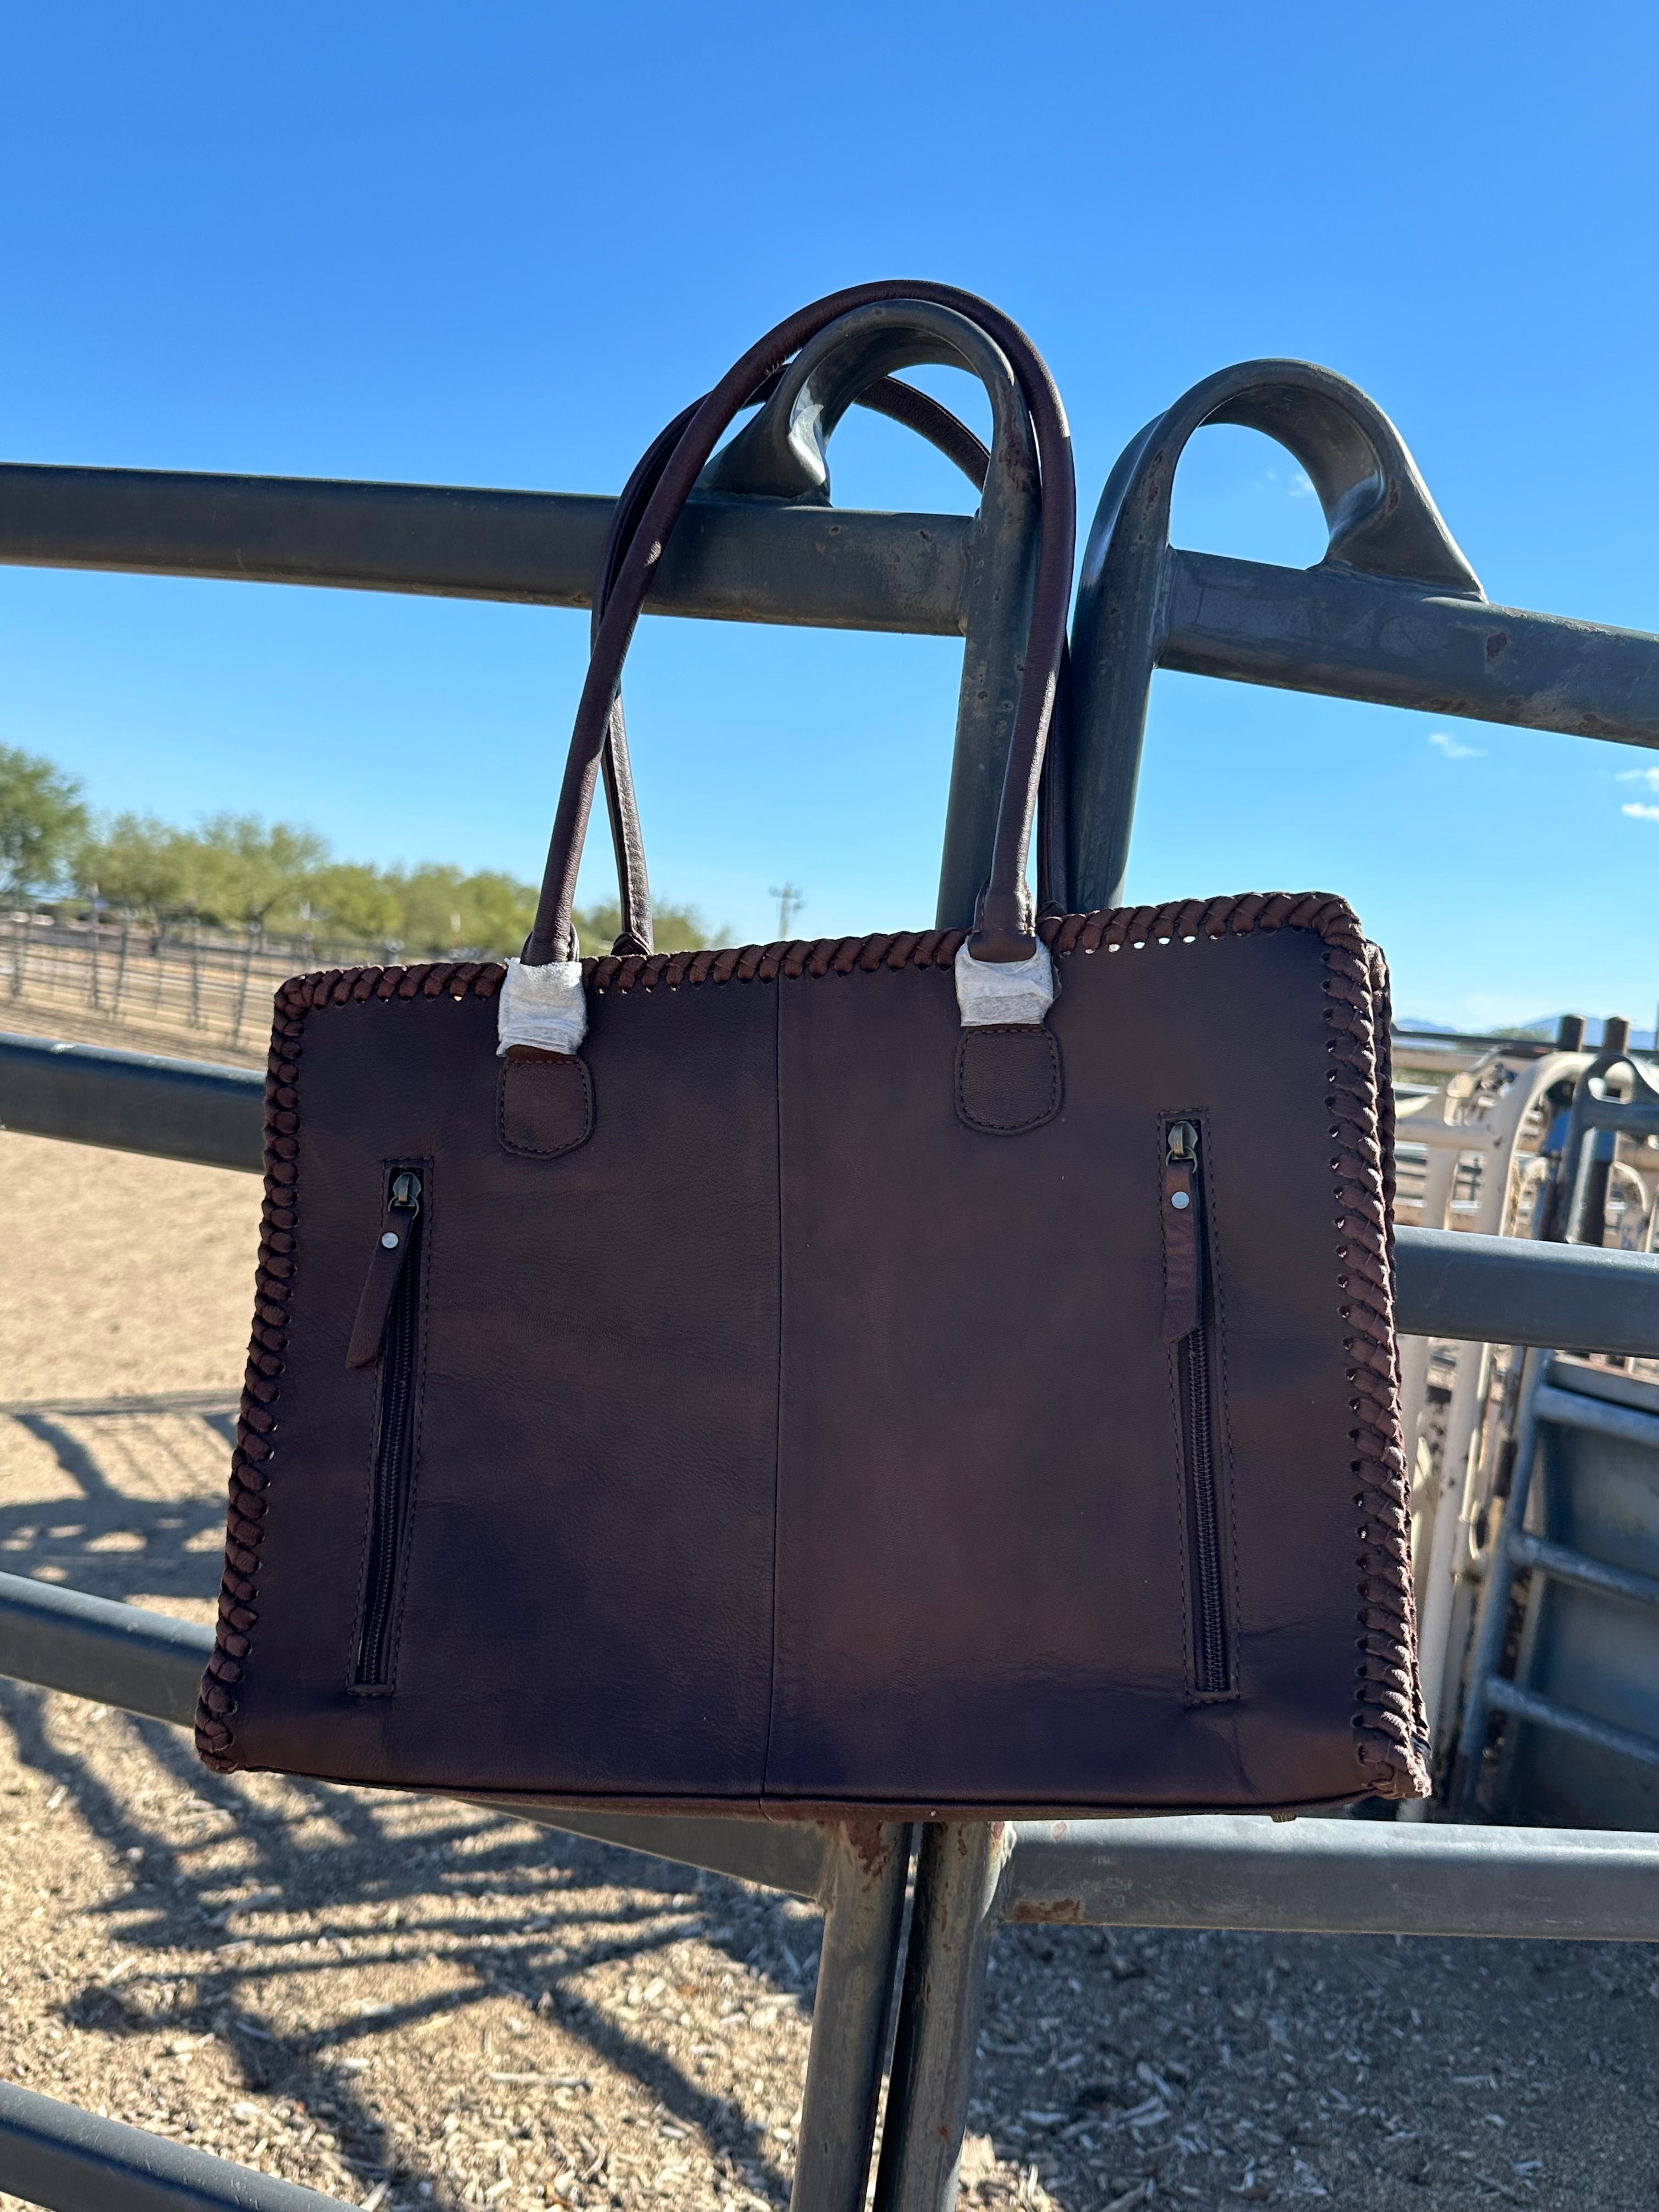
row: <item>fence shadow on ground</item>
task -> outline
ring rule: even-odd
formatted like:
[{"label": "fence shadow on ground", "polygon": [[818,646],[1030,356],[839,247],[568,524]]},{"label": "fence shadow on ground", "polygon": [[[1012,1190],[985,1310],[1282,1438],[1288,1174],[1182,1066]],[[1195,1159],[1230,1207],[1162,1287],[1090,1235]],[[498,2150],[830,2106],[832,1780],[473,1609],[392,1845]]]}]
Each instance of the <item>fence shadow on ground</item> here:
[{"label": "fence shadow on ground", "polygon": [[[347,2163],[392,2181],[394,2203],[442,2177],[398,2150],[352,2068],[380,2040],[503,1997],[551,2021],[600,2068],[631,2079],[647,2104],[732,2160],[754,2196],[781,2207],[789,2190],[763,2127],[580,1986],[592,1970],[648,1963],[682,1937],[698,1935],[783,1998],[810,1997],[818,1936],[815,1923],[782,1924],[783,1900],[653,1858],[441,1802],[300,1781],[216,1776],[200,1766],[183,1731],[115,1713],[100,1723],[100,1749],[70,1749],[51,1723],[48,1694],[0,1680],[0,1712],[22,1764],[68,1792],[90,1838],[135,1871],[132,1889],[96,1911],[130,1965],[86,1981],[62,2008],[67,2025],[107,2038],[214,2035],[234,2056],[246,2092],[330,2109]],[[76,1495],[0,1501],[0,1567],[110,1597],[212,1601],[218,1579],[223,1493],[204,1486],[226,1461],[230,1407],[112,1401],[8,1408],[5,1415],[52,1453],[55,1474]],[[379,1969],[408,1971],[412,1961],[443,1960],[447,1984],[363,2014],[326,1987]],[[336,2023],[296,2034],[276,2019],[283,1983],[305,1978],[307,2009]],[[181,1791],[220,1817],[209,1826],[185,1827],[177,1810]],[[233,1875],[215,1862],[215,1846],[235,1836],[243,1848]],[[124,1753],[107,1755],[109,1729],[129,1738]],[[363,1925],[370,1914],[395,1923],[382,1934]],[[309,1926],[296,1957],[295,1917]]]}]

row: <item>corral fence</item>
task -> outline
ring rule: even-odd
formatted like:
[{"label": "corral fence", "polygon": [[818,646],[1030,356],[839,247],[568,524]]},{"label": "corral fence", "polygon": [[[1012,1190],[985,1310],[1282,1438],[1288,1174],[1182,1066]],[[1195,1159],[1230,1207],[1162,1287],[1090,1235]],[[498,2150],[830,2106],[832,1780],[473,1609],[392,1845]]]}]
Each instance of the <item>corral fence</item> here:
[{"label": "corral fence", "polygon": [[[270,998],[286,978],[318,967],[397,959],[403,946],[266,937],[257,930],[228,933],[185,919],[157,923],[129,913],[82,919],[53,910],[15,908],[0,915],[0,989],[16,1007],[67,1012],[147,1028],[186,1030],[237,1049],[263,1042],[269,1030]],[[447,957],[469,957],[467,948],[453,948]]]},{"label": "corral fence", "polygon": [[[888,2076],[876,2212],[951,2212],[990,1943],[1003,1922],[1659,1942],[1659,1835],[1228,1815],[1045,1823],[824,1824],[567,1814],[526,1805],[524,1816],[817,1899],[826,1916],[793,2198],[793,2212],[863,2212],[883,2072]],[[1659,747],[1659,638],[1490,605],[1438,515],[1392,424],[1352,386],[1304,363],[1263,362],[1224,372],[1197,387],[1133,441],[1109,483],[1085,569],[1075,633],[1078,698],[1069,799],[1073,903],[1087,908],[1119,901],[1150,681],[1157,665]],[[0,469],[0,561],[586,605],[611,502],[555,495],[15,466]],[[696,500],[665,550],[650,611],[706,617],[966,635],[975,667],[1001,669],[1018,649],[1023,609],[982,590],[988,538],[1008,524],[994,498],[975,516],[866,514],[743,495],[726,475],[722,495]],[[1416,1228],[1401,1231],[1398,1320],[1407,1332],[1539,1348],[1659,1354],[1659,1260],[1593,1247]],[[255,1171],[259,1164],[259,1080],[252,1073],[15,1036],[0,1041],[0,1121],[9,1127]],[[16,2088],[0,2090],[0,2187],[64,2212],[161,2212],[161,2207],[319,2212],[330,2200]],[[186,1725],[210,1631],[24,1578],[0,1577],[0,1667],[16,1678]],[[1170,478],[1187,438],[1206,421],[1240,422],[1278,439],[1309,473],[1333,532],[1326,559],[1304,572],[1170,549],[1166,534]],[[989,842],[1007,729],[972,704],[1000,693],[994,683],[964,685],[947,842],[971,865]]]}]

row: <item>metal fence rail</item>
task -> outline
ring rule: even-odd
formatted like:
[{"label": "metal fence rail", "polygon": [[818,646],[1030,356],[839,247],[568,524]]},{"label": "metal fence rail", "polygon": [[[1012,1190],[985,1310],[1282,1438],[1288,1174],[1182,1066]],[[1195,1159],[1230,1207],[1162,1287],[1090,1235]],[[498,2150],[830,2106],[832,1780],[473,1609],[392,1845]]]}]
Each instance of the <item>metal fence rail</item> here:
[{"label": "metal fence rail", "polygon": [[[1267,359],[1241,363],[1204,380],[1144,429],[1122,453],[1104,489],[1084,564],[1073,628],[1077,733],[1072,797],[1072,897],[1084,908],[1121,902],[1152,674],[1161,668],[1649,746],[1659,746],[1659,638],[1492,605],[1435,506],[1398,431],[1367,394],[1332,372],[1303,362]],[[1171,491],[1181,458],[1192,435],[1212,422],[1243,425],[1274,439],[1302,465],[1319,498],[1331,537],[1324,559],[1305,571],[1173,549],[1168,539]]]},{"label": "metal fence rail", "polygon": [[[989,1944],[1002,1923],[1232,1929],[1260,1931],[1659,1941],[1659,1837],[1528,1829],[1428,1827],[1219,1815],[934,1826],[924,1830],[877,2197],[878,2212],[934,2211],[952,2195]],[[532,1802],[490,1799],[494,1809],[819,1899],[826,1916],[793,2205],[816,2212],[858,2212],[874,2128],[909,1851],[900,1827],[576,1814]],[[150,2137],[17,2091],[0,2090],[0,2186],[68,2212],[141,2212],[154,2204],[231,2204],[256,2212],[301,2212],[329,2201],[243,2172]],[[169,1618],[0,1574],[0,1673],[188,1726],[210,1632]]]},{"label": "metal fence rail", "polygon": [[[1397,1321],[1407,1334],[1659,1356],[1659,1257],[1407,1227],[1398,1231]],[[263,1166],[264,1079],[255,1072],[0,1033],[0,1128],[258,1172]]]},{"label": "metal fence rail", "polygon": [[338,2200],[12,2084],[0,2081],[0,2189],[57,2212],[345,2212]]},{"label": "metal fence rail", "polygon": [[[613,502],[604,497],[513,490],[0,464],[0,563],[369,589],[586,609]],[[961,634],[974,524],[971,516],[867,513],[698,495],[674,531],[648,603],[653,612],[692,617],[940,635]]]},{"label": "metal fence rail", "polygon": [[[1659,1835],[1270,1819],[1264,1815],[1207,1815],[1006,1824],[984,1911],[996,1919],[1025,1923],[1340,1932],[1659,1941]],[[213,1633],[206,1626],[0,1572],[0,1674],[188,1727]],[[489,1797],[492,1809],[811,1898],[835,1887],[843,1851],[866,1869],[884,1854],[901,1864],[900,1831],[865,1821],[848,1832],[823,1823],[574,1812],[535,1801]],[[863,1911],[892,1909],[886,1884]],[[961,1838],[980,1834],[979,1826],[940,1830]]]},{"label": "metal fence rail", "polygon": [[264,1079],[263,1073],[103,1047],[91,1047],[47,1038],[0,1035],[0,1128],[254,1173],[263,1169]]},{"label": "metal fence rail", "polygon": [[[453,487],[0,464],[0,563],[361,588],[585,608],[612,502],[603,497]],[[1508,608],[1407,577],[1298,570],[1176,550],[1156,647],[1156,665],[1234,680],[1321,690],[1454,715],[1659,746],[1659,640],[1644,633]],[[939,635],[960,633],[972,522],[967,516],[789,507],[698,495],[667,546],[647,611],[661,615]]]},{"label": "metal fence rail", "polygon": [[292,949],[262,944],[252,930],[240,938],[183,924],[155,930],[125,917],[94,922],[15,911],[0,919],[0,993],[9,994],[14,1021],[33,1009],[60,1009],[155,1028],[206,1033],[233,1047],[262,1042],[268,1030],[270,998],[280,983],[297,970],[334,964],[327,957],[297,957]]},{"label": "metal fence rail", "polygon": [[[812,1899],[823,1909],[824,1925],[792,2204],[796,2212],[854,2212],[862,2202],[877,2114],[909,1859],[908,1831],[901,1825],[586,1814],[495,1796],[480,1801],[494,1811]],[[193,1723],[198,1686],[214,1642],[211,1627],[0,1572],[0,1674],[187,1729]],[[330,2201],[276,2182],[277,2197],[239,2193],[245,2170],[193,2152],[168,2182],[170,2198],[136,2194],[144,2167],[138,2147],[158,2140],[0,2086],[0,2187],[70,2212],[141,2212],[145,2204],[183,2203],[184,2179],[195,2173],[199,2192],[190,2203],[244,2205],[252,2212],[301,2212]],[[27,2124],[15,2138],[7,2095],[27,2100]],[[94,2185],[104,2172],[104,2194],[37,2195],[40,2185],[64,2191]]]},{"label": "metal fence rail", "polygon": [[[1119,897],[1151,676],[1158,665],[1659,747],[1659,638],[1489,605],[1392,427],[1362,392],[1306,364],[1258,362],[1209,379],[1133,441],[1109,483],[1079,598],[1076,738],[1069,794],[1073,904],[1109,905]],[[950,2212],[990,1942],[1003,1920],[1659,1939],[1659,1843],[1654,1838],[1224,1818],[930,1826],[921,1832],[875,2212]],[[553,495],[135,471],[0,466],[0,562],[335,586],[585,606],[611,502]],[[793,2212],[861,2212],[910,1850],[896,1826],[594,1818],[514,1803],[502,1808],[820,1899],[827,1911]],[[981,517],[867,514],[712,495],[694,500],[665,552],[650,612],[951,635],[983,623],[988,650],[1006,651],[1020,610],[1012,592],[988,616]],[[1659,1352],[1659,1260],[1410,1231],[1399,1238],[1401,1327],[1521,1344]],[[259,1166],[259,1079],[173,1060],[0,1039],[0,1121],[12,1128],[251,1170]],[[324,2200],[15,2092],[0,2106],[0,2185],[70,2212],[153,2212],[164,2203],[319,2212]],[[0,1577],[0,1671],[176,1722],[191,1712],[204,1639],[183,1624],[13,1577]],[[1333,532],[1326,560],[1307,573],[1171,550],[1167,540],[1168,488],[1185,441],[1206,421],[1246,422],[1279,439],[1309,471]],[[1006,740],[964,706],[947,830],[947,901],[977,884]]]}]

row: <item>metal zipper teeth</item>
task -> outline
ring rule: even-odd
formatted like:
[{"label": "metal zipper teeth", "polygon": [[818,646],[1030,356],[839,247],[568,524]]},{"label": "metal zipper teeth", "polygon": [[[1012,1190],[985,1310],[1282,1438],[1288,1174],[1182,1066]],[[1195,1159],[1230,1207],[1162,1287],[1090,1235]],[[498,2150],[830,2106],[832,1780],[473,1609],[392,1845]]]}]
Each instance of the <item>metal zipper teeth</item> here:
[{"label": "metal zipper teeth", "polygon": [[380,1416],[374,1465],[370,1542],[362,1626],[358,1642],[355,1680],[362,1686],[384,1687],[387,1673],[386,1646],[401,1553],[402,1524],[405,1515],[416,1342],[416,1297],[422,1255],[418,1226],[410,1224],[412,1245],[395,1291],[383,1361]]},{"label": "metal zipper teeth", "polygon": [[1211,1383],[1210,1282],[1201,1126],[1182,1117],[1165,1131],[1169,1160],[1187,1164],[1191,1197],[1188,1231],[1195,1240],[1198,1298],[1196,1323],[1180,1341],[1177,1350],[1182,1399],[1182,1449],[1191,1522],[1195,1604],[1193,1639],[1194,1687],[1199,1694],[1221,1694],[1231,1687],[1222,1581],[1220,1508],[1216,1480]]},{"label": "metal zipper teeth", "polygon": [[1229,1687],[1225,1647],[1225,1624],[1221,1588],[1219,1510],[1215,1478],[1209,1380],[1209,1330],[1202,1321],[1181,1345],[1185,1388],[1189,1486],[1192,1495],[1198,1602],[1196,1686],[1200,1692],[1213,1693]]}]

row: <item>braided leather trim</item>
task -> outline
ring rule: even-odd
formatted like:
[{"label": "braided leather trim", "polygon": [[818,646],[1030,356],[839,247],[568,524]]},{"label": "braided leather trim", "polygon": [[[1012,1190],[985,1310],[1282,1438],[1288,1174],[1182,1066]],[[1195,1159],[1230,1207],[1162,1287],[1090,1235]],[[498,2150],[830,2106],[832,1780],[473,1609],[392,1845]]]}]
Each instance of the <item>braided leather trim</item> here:
[{"label": "braided leather trim", "polygon": [[[1354,1426],[1349,1431],[1358,1527],[1356,1686],[1352,1724],[1357,1759],[1367,1790],[1387,1798],[1426,1795],[1426,1732],[1416,1668],[1416,1632],[1397,1350],[1393,1323],[1393,1119],[1386,967],[1345,902],[1332,894],[1250,894],[1040,919],[1039,933],[1055,954],[1089,954],[1285,928],[1315,931],[1324,943],[1331,1066],[1328,1090],[1338,1273]],[[224,1771],[234,1767],[234,1692],[250,1648],[277,1385],[286,1339],[297,1174],[297,1065],[307,1012],[376,998],[495,996],[506,970],[497,963],[326,971],[290,981],[277,994],[267,1093],[266,1181],[253,1334],[234,1455],[218,1637],[198,1713],[197,1746],[204,1762]],[[653,955],[607,955],[583,963],[586,988],[598,993],[951,965],[967,932],[956,929]]]},{"label": "braided leather trim", "polygon": [[1389,1000],[1382,955],[1363,939],[1351,915],[1344,926],[1324,931],[1332,1066],[1330,1092],[1344,1319],[1354,1332],[1346,1340],[1352,1387],[1355,1504],[1358,1511],[1360,1626],[1353,1721],[1358,1753],[1375,1795],[1401,1800],[1428,1795],[1427,1732],[1418,1676],[1408,1492],[1401,1406],[1401,1376],[1393,1317],[1395,1164]]},{"label": "braided leather trim", "polygon": [[317,1006],[380,998],[495,996],[505,970],[496,963],[463,963],[421,967],[337,970],[289,980],[276,991],[265,1089],[265,1185],[257,1272],[254,1320],[231,1467],[226,1548],[215,1648],[199,1696],[194,1740],[204,1763],[220,1771],[234,1771],[236,1695],[257,1622],[258,1575],[276,1423],[275,1412],[287,1342],[297,1199],[299,1141],[297,1079],[306,1013]]}]

